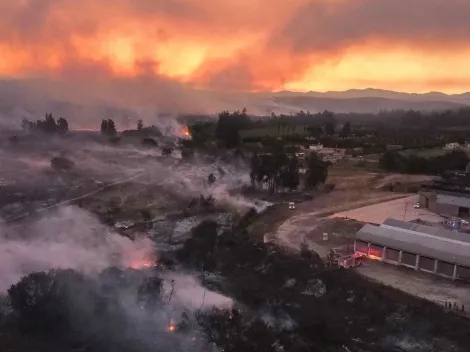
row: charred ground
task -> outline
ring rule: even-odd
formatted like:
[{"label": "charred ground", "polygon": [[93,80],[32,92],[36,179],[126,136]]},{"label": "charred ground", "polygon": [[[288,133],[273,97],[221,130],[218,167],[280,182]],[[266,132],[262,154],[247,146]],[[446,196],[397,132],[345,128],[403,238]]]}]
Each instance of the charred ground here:
[{"label": "charred ground", "polygon": [[[112,229],[127,220],[129,224],[116,230],[127,237],[147,236],[161,249],[159,263],[166,270],[190,272],[197,276],[208,290],[218,291],[238,302],[234,310],[197,311],[175,315],[179,328],[177,336],[186,336],[184,332],[196,332],[198,337],[226,351],[320,351],[324,352],[465,351],[470,344],[470,323],[465,319],[445,311],[430,302],[418,299],[368,280],[353,271],[326,268],[318,253],[303,250],[300,254],[275,241],[266,241],[265,235],[273,233],[294,215],[311,212],[313,217],[337,211],[338,206],[351,207],[399,195],[381,190],[388,180],[385,174],[337,168],[331,171],[329,181],[336,185],[335,189],[308,192],[308,197],[302,192],[281,196],[260,195],[252,190],[248,198],[235,197],[216,181],[211,186],[208,176],[212,173],[235,189],[248,180],[249,168],[234,167],[228,162],[196,160],[186,161],[163,154],[158,148],[102,142],[64,141],[60,139],[47,144],[42,140],[33,141],[30,146],[19,146],[21,139],[14,146],[10,144],[2,150],[12,172],[4,187],[2,216],[16,224],[45,216],[53,209],[64,204],[74,204],[95,215]],[[38,329],[26,330],[20,328],[22,305],[13,306],[13,311],[3,315],[1,342],[9,350],[70,351],[99,351],[125,345],[125,351],[158,351],[159,347],[152,344],[167,335],[157,335],[143,345],[134,333],[124,340],[108,338],[97,341],[82,333],[61,340]],[[72,282],[84,282],[92,288],[84,292],[93,296],[98,292],[98,302],[103,299],[103,281],[93,282],[74,273]],[[333,226],[322,220],[316,231],[346,232],[358,224],[337,224]],[[50,162],[55,156],[73,160],[74,166],[67,170],[52,169]],[[275,204],[262,212],[248,209],[257,204],[249,198],[262,197]],[[213,193],[215,206],[191,205],[194,199],[206,198]],[[119,281],[141,275],[140,271],[118,272]],[[290,212],[284,202],[301,199],[306,201],[298,204],[295,212]],[[144,290],[141,281],[133,287],[132,299],[136,300]],[[119,312],[105,311],[102,316],[103,324],[114,319]],[[146,285],[150,297],[159,297],[158,286]],[[127,330],[129,326],[118,326],[106,335],[115,336]],[[65,321],[79,317],[78,313],[66,311]],[[159,279],[164,275],[163,271],[152,272],[152,278]],[[203,304],[205,295],[197,295],[193,301]],[[155,322],[150,320],[144,331],[151,331]],[[22,178],[15,179],[14,170],[21,172]],[[52,296],[53,306],[61,295]],[[166,231],[179,236],[161,236]],[[115,296],[105,304],[112,306]],[[224,175],[217,172],[223,167]]]}]

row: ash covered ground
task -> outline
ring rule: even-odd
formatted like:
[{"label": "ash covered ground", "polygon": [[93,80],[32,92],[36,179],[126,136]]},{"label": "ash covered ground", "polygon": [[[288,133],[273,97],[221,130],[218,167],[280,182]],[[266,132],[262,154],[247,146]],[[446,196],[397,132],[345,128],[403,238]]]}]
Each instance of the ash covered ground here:
[{"label": "ash covered ground", "polygon": [[[144,147],[138,143],[122,141],[116,144],[91,133],[49,138],[37,135],[19,136],[17,141],[2,137],[0,152],[2,163],[0,174],[0,289],[2,296],[0,319],[0,343],[8,351],[97,351],[118,349],[124,351],[340,351],[387,352],[468,351],[470,324],[465,318],[446,312],[433,304],[366,280],[353,271],[327,269],[315,252],[294,253],[271,243],[263,243],[262,229],[290,216],[284,205],[244,197],[239,190],[250,181],[248,164],[240,158],[200,155],[189,161],[183,160],[176,147],[172,154],[163,156],[160,148]],[[70,165],[54,166],[53,158],[71,161]],[[162,139],[159,145],[175,143],[174,139]],[[37,299],[33,302],[25,295],[25,291]],[[212,172],[216,182],[207,181]]]}]

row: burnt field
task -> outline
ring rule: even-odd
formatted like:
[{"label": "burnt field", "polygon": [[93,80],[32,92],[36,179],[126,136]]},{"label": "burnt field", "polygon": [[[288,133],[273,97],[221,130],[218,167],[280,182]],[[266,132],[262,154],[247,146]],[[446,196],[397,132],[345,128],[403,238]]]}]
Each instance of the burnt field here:
[{"label": "burnt field", "polygon": [[[295,351],[436,351],[464,351],[470,340],[468,320],[447,312],[430,302],[413,297],[389,287],[376,284],[350,270],[342,269],[327,269],[315,253],[304,253],[300,256],[285,252],[274,245],[256,244],[250,239],[250,234],[243,231],[234,234],[224,233],[215,247],[203,242],[188,242],[179,253],[179,258],[188,263],[202,261],[215,272],[225,278],[226,284],[219,287],[221,291],[259,313],[268,312],[280,319],[284,319],[289,328],[284,331],[284,338],[293,344],[285,349]],[[269,343],[268,338],[264,343],[266,348]],[[262,216],[255,221],[264,221]]]},{"label": "burnt field", "polygon": [[[216,351],[421,352],[466,352],[470,343],[470,324],[468,320],[448,312],[429,302],[368,280],[352,270],[327,268],[315,251],[292,251],[274,242],[264,243],[265,234],[275,232],[284,223],[297,216],[314,217],[337,206],[347,193],[351,203],[383,199],[397,195],[367,189],[365,183],[356,191],[350,174],[341,184],[342,171],[331,176],[341,186],[329,193],[319,193],[299,204],[293,213],[287,209],[282,198],[269,197],[275,205],[244,196],[239,191],[249,180],[249,167],[240,160],[223,161],[199,157],[189,161],[182,160],[177,152],[164,158],[159,149],[132,145],[110,145],[106,142],[60,139],[52,141],[35,140],[29,146],[4,144],[0,154],[8,168],[2,169],[1,206],[0,212],[3,219],[0,241],[0,343],[8,351],[91,351],[118,350],[134,352],[159,351]],[[51,275],[67,282],[26,309],[17,302],[24,292],[19,289],[12,294],[7,293],[8,288],[23,281],[36,288],[50,277],[31,274],[55,269],[75,271]],[[67,170],[54,168],[50,160],[56,157],[65,158],[74,164]],[[24,317],[42,324],[23,326]],[[215,174],[216,182],[207,182],[210,173]],[[62,325],[70,328],[71,333],[61,330]],[[330,231],[347,231],[339,226]],[[41,296],[41,290],[27,290]],[[69,305],[56,304],[65,300]],[[41,325],[51,327],[46,332]]]}]

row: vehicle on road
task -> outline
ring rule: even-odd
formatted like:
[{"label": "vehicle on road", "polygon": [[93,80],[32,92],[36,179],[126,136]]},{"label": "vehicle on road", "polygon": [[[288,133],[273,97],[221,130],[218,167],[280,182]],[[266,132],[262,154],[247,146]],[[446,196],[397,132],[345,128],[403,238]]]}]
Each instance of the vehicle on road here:
[{"label": "vehicle on road", "polygon": [[289,204],[288,205],[290,210],[296,209],[295,208],[295,203],[293,202],[289,202]]},{"label": "vehicle on road", "polygon": [[365,254],[356,252],[355,254],[342,255],[339,253],[337,253],[335,249],[332,249],[327,257],[327,262],[328,266],[337,267],[342,267],[347,269],[357,267],[361,265],[366,258],[367,258]]},{"label": "vehicle on road", "polygon": [[417,209],[417,208],[421,208],[421,204],[418,202],[414,204],[414,208]]}]

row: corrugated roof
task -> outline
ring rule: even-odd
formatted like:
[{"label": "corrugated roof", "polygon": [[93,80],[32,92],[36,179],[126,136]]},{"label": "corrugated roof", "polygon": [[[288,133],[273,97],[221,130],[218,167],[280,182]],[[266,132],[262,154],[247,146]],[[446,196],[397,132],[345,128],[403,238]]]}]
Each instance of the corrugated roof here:
[{"label": "corrugated roof", "polygon": [[405,229],[413,230],[412,229],[418,224],[410,222],[406,221],[402,221],[397,219],[389,218],[387,218],[383,223],[383,225],[387,225]]},{"label": "corrugated roof", "polygon": [[441,194],[437,194],[436,201],[438,203],[443,204],[456,205],[454,206],[465,207],[470,208],[470,198],[451,195]]},{"label": "corrugated roof", "polygon": [[383,225],[378,227],[367,224],[355,235],[357,239],[362,241],[369,242],[391,248],[413,253],[447,262],[454,263],[470,267],[470,244],[469,242],[435,235],[387,225]]},{"label": "corrugated roof", "polygon": [[450,230],[440,227],[431,226],[394,219],[388,217],[381,226],[386,227],[390,226],[400,228],[405,230],[409,230],[431,235],[444,238],[470,243],[470,234]]}]

